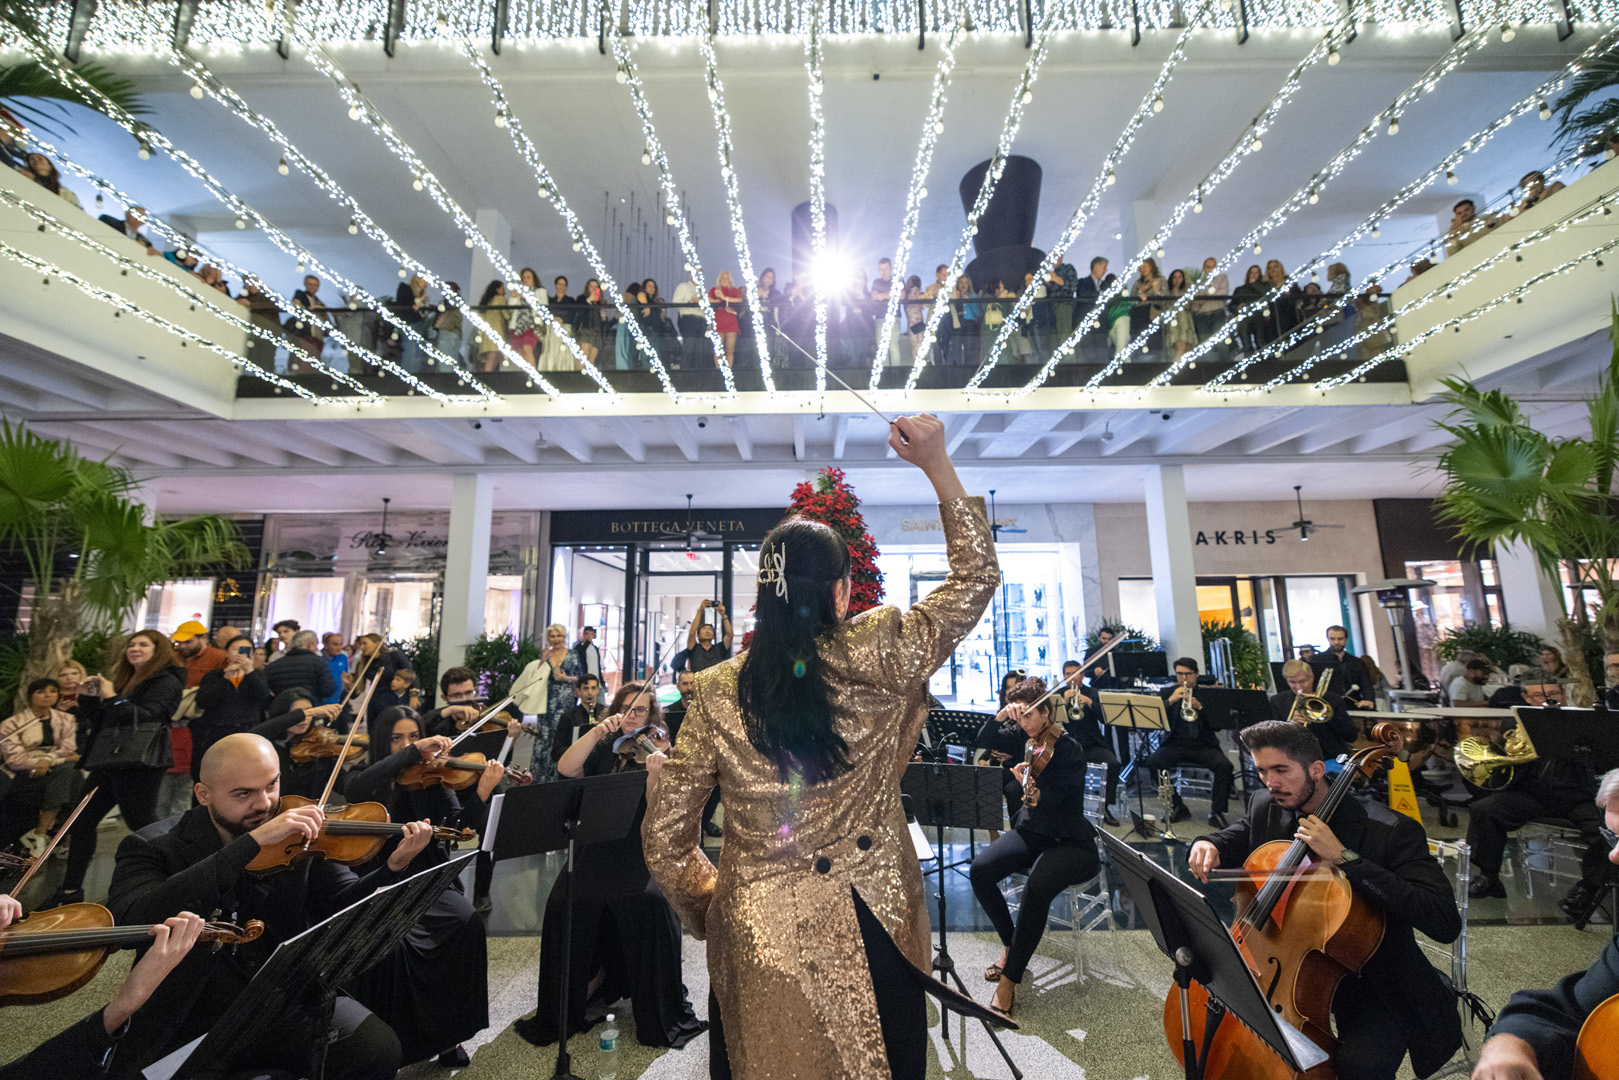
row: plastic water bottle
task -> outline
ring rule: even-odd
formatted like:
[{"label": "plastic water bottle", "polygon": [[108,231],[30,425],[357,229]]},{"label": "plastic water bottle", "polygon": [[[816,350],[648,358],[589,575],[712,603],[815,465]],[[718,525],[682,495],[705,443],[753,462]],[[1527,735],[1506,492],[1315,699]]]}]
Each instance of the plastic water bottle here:
[{"label": "plastic water bottle", "polygon": [[599,1037],[599,1080],[615,1080],[618,1071],[619,1059],[619,1031],[614,1014],[610,1013],[606,1017],[606,1025],[602,1030]]}]

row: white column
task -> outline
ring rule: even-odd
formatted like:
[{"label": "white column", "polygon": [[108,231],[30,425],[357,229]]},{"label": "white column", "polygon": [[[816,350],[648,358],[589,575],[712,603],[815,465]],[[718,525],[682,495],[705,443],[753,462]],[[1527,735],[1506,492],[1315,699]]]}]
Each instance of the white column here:
[{"label": "white column", "polygon": [[1544,641],[1557,643],[1561,641],[1557,628],[1557,621],[1562,614],[1557,585],[1548,577],[1525,545],[1515,543],[1510,545],[1496,545],[1494,551],[1506,617],[1514,629],[1538,634]]},{"label": "white column", "polygon": [[[499,209],[481,208],[475,211],[474,220],[478,230],[500,256],[509,261],[511,242],[511,227]],[[462,295],[467,298],[469,303],[476,303],[489,282],[502,276],[496,269],[481,247],[473,247],[469,281],[462,283]]]},{"label": "white column", "polygon": [[[1155,200],[1149,199],[1133,200],[1129,213],[1122,216],[1121,229],[1121,260],[1131,258],[1152,239],[1160,225],[1158,208]],[[1110,270],[1126,280],[1133,280],[1136,275],[1137,265],[1121,265],[1110,266]]]},{"label": "white column", "polygon": [[483,633],[492,522],[492,478],[487,474],[455,474],[452,479],[451,507],[440,629],[439,674],[463,663],[467,645]]},{"label": "white column", "polygon": [[1183,655],[1200,658],[1202,653],[1192,541],[1183,465],[1157,465],[1146,468],[1146,505],[1151,566],[1157,600],[1160,639],[1170,660]]}]

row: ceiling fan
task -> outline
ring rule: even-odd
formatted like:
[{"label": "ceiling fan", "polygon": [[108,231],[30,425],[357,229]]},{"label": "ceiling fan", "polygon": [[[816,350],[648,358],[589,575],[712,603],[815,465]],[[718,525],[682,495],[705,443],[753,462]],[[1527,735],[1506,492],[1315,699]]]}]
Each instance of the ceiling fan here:
[{"label": "ceiling fan", "polygon": [[1298,530],[1300,541],[1308,541],[1315,532],[1322,529],[1339,529],[1345,527],[1340,524],[1316,523],[1306,518],[1302,506],[1301,485],[1293,485],[1298,509],[1298,519],[1286,526],[1276,527],[1273,531]]},{"label": "ceiling fan", "polygon": [[998,524],[995,509],[995,489],[990,489],[990,526],[993,541],[999,543],[1000,533],[1019,534],[1027,533],[1028,529],[1012,526],[1006,526]]},{"label": "ceiling fan", "polygon": [[686,497],[688,501],[687,522],[684,530],[665,530],[659,535],[664,539],[684,541],[687,551],[692,550],[698,541],[719,541],[723,538],[717,534],[698,528],[694,520],[692,504],[693,495],[688,493]]}]

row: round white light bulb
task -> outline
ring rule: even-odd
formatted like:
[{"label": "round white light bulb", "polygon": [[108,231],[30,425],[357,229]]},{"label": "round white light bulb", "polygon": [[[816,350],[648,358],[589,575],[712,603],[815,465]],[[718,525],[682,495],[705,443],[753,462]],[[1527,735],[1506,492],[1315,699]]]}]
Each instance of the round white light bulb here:
[{"label": "round white light bulb", "polygon": [[195,99],[201,100],[204,96],[204,91],[200,84],[196,84],[194,83],[190,89],[190,95]]},{"label": "round white light bulb", "polygon": [[620,84],[626,84],[628,80],[628,76],[624,69],[620,68],[615,73],[615,79]]},{"label": "round white light bulb", "polygon": [[1327,56],[1327,62],[1329,66],[1335,66],[1339,64],[1341,60],[1341,56],[1336,48],[1331,48]]},{"label": "round white light bulb", "polygon": [[278,163],[277,170],[280,175],[284,176],[289,175],[290,170],[287,162],[285,158],[281,158]]},{"label": "round white light bulb", "polygon": [[1165,106],[1164,100],[1161,95],[1156,95],[1151,105],[1153,113],[1161,113]]},{"label": "round white light bulb", "polygon": [[235,227],[240,230],[246,229],[247,225],[246,218],[238,217],[235,222]]},{"label": "round white light bulb", "polygon": [[1032,103],[1033,97],[1032,90],[1026,89],[1021,97],[1022,103],[1026,105]]},{"label": "round white light bulb", "polygon": [[348,225],[348,233],[351,235],[356,235],[359,231],[359,227],[356,221],[351,219]]}]

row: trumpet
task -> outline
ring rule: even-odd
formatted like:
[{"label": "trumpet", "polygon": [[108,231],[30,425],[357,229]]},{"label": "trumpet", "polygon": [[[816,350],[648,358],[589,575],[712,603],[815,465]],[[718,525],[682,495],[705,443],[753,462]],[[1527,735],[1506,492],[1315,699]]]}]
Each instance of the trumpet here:
[{"label": "trumpet", "polygon": [[1503,789],[1515,778],[1518,766],[1538,760],[1538,753],[1520,727],[1514,727],[1506,733],[1500,751],[1484,740],[1474,737],[1465,738],[1454,747],[1454,762],[1468,783],[1481,790],[1492,791]]},{"label": "trumpet", "polygon": [[1313,694],[1298,696],[1289,711],[1287,718],[1288,722],[1304,724],[1325,722],[1332,714],[1332,707],[1325,697],[1333,672],[1329,667],[1321,673]]}]

